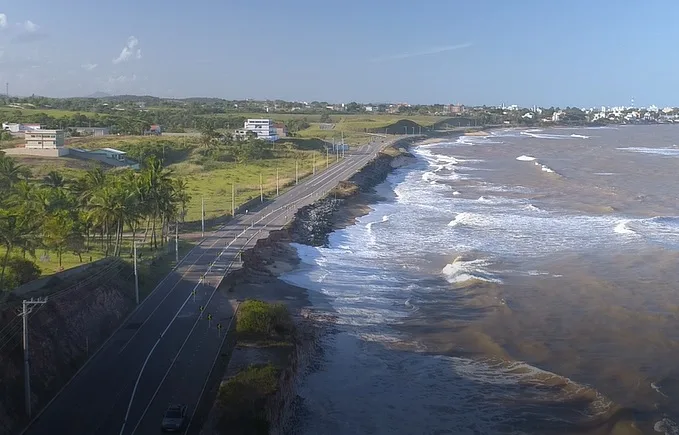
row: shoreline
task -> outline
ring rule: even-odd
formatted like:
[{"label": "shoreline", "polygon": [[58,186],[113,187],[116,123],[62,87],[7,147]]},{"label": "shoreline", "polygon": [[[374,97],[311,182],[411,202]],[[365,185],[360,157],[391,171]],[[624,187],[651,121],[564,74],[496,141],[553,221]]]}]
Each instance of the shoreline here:
[{"label": "shoreline", "polygon": [[[265,415],[270,427],[270,433],[279,433],[291,416],[295,395],[295,384],[301,368],[305,366],[310,357],[321,350],[317,346],[320,337],[332,329],[335,317],[323,295],[314,293],[316,305],[312,304],[308,290],[283,281],[279,276],[297,269],[301,261],[292,243],[314,246],[326,246],[331,233],[355,224],[356,220],[372,211],[371,205],[383,199],[373,190],[395,169],[415,162],[416,158],[407,151],[409,147],[422,141],[422,137],[411,137],[394,140],[374,159],[346,182],[342,182],[325,197],[299,210],[290,224],[284,229],[271,232],[268,238],[258,241],[253,248],[243,252],[243,268],[224,280],[221,290],[230,293],[229,298],[233,300],[257,299],[268,303],[282,303],[286,305],[295,323],[296,332],[290,349],[279,346],[252,346],[237,342],[238,337],[229,340],[222,354],[229,355],[221,377],[221,384],[253,365],[272,363],[279,369],[278,390],[267,398],[260,411]],[[217,389],[209,393],[200,406],[206,417],[201,433],[206,435],[220,433],[218,426],[221,412],[216,401]],[[242,432],[230,430],[230,433],[248,433],[246,428],[242,428]]]}]

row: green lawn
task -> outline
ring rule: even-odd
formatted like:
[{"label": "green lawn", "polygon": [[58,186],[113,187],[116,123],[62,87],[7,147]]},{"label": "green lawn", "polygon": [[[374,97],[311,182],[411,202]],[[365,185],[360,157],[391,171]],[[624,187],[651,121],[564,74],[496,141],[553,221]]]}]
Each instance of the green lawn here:
[{"label": "green lawn", "polygon": [[[94,261],[104,258],[104,251],[101,247],[98,238],[93,238],[90,243],[90,250],[82,253],[82,263],[77,255],[71,252],[64,252],[62,255],[62,266],[63,270],[73,268]],[[32,259],[40,267],[42,276],[54,274],[60,271],[57,252],[47,249],[38,249],[35,253],[36,257],[32,258],[27,253],[27,258]],[[148,244],[142,245],[140,240],[137,249],[144,259],[152,258],[163,252],[161,247],[156,251],[153,251]],[[130,239],[124,239],[121,248],[121,259],[132,262],[132,244]],[[0,258],[4,257],[5,249],[0,247]],[[21,256],[21,251],[15,251],[13,255]],[[171,239],[170,246],[173,250],[173,242]],[[180,243],[180,251],[182,247],[182,243]]]},{"label": "green lawn", "polygon": [[232,184],[236,186],[236,207],[252,199],[260,196],[260,173],[262,177],[265,197],[275,195],[276,189],[276,172],[278,168],[280,191],[285,185],[295,184],[295,166],[298,161],[299,176],[300,180],[313,172],[314,156],[318,173],[326,168],[326,156],[324,152],[310,151],[286,150],[277,152],[278,158],[240,164],[236,163],[222,163],[217,168],[206,170],[201,166],[186,162],[169,166],[177,175],[186,179],[191,200],[188,206],[186,221],[200,221],[201,205],[201,198],[204,198],[206,219],[218,217],[231,214],[232,202]]}]

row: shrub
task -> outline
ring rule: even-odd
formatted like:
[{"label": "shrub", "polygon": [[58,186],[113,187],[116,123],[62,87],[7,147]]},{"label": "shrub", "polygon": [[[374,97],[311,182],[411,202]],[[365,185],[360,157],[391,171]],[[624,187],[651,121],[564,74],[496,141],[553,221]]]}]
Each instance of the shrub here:
[{"label": "shrub", "polygon": [[220,419],[220,426],[229,429],[228,433],[235,434],[268,434],[269,426],[265,412],[266,399],[277,391],[279,371],[272,364],[264,365],[252,365],[236,375],[220,386],[218,397],[218,402],[222,408],[223,413]]},{"label": "shrub", "polygon": [[275,304],[270,304],[257,300],[247,300],[240,305],[237,316],[237,333],[265,336],[282,336],[292,330],[292,321],[285,305],[279,303]]},{"label": "shrub", "polygon": [[5,274],[5,278],[3,286],[7,289],[11,289],[37,279],[41,276],[41,269],[33,261],[19,257],[13,257],[8,260]]}]

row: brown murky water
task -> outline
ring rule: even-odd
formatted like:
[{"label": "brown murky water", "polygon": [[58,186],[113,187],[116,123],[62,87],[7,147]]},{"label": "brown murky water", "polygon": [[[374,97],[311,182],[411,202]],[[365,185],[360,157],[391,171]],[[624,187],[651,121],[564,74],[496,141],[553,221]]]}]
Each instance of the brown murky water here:
[{"label": "brown murky water", "polygon": [[422,164],[395,174],[381,190],[386,199],[355,226],[335,233],[328,248],[297,247],[306,266],[286,278],[330,298],[341,320],[340,332],[327,340],[325,353],[317,368],[299,385],[305,408],[291,433],[678,433],[679,411],[679,197],[679,126],[637,126],[605,129],[500,130],[485,138],[462,138],[417,149]]}]

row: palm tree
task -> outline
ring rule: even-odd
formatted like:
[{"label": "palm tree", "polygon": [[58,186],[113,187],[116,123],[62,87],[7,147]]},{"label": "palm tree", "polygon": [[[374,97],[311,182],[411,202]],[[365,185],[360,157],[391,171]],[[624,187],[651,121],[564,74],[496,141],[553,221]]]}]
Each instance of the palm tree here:
[{"label": "palm tree", "polygon": [[5,189],[10,189],[21,180],[29,178],[31,174],[29,169],[21,165],[16,164],[14,160],[3,153],[0,153],[0,188]]},{"label": "palm tree", "polygon": [[10,255],[14,248],[27,249],[34,257],[34,251],[33,247],[40,224],[40,220],[34,218],[34,215],[20,208],[6,210],[0,210],[0,245],[4,247],[5,251],[0,269],[0,288],[3,288],[6,266]]},{"label": "palm tree", "polygon": [[90,199],[89,205],[91,217],[94,223],[99,227],[101,234],[101,244],[103,250],[104,248],[104,238],[106,234],[105,256],[108,256],[110,247],[111,231],[118,215],[118,199],[114,188],[107,186],[97,191]]},{"label": "palm tree", "polygon": [[55,188],[62,188],[66,186],[66,181],[63,176],[59,172],[52,170],[44,177],[43,184],[48,187]]}]

